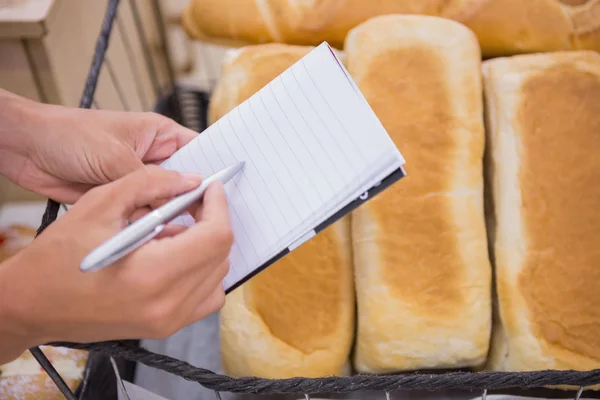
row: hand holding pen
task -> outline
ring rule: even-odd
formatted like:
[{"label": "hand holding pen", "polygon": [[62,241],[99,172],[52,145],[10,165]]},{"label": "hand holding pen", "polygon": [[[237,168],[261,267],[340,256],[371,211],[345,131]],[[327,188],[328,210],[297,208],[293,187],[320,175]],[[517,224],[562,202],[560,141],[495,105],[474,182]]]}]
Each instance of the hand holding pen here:
[{"label": "hand holding pen", "polygon": [[[206,187],[201,206],[193,216],[197,222],[189,228],[171,225],[164,229],[151,241],[103,269],[85,273],[80,270],[81,261],[95,249],[123,230],[131,216],[153,203],[164,201],[198,188],[202,180],[153,166],[147,166],[111,183],[90,190],[64,215],[60,217],[26,248],[0,266],[0,301],[11,301],[6,315],[0,315],[3,321],[10,321],[13,336],[23,338],[22,349],[53,341],[83,342],[135,338],[163,338],[221,308],[225,300],[222,282],[229,269],[228,257],[233,241],[227,201],[222,181],[218,179]],[[17,277],[30,276],[27,285],[15,285]]]}]

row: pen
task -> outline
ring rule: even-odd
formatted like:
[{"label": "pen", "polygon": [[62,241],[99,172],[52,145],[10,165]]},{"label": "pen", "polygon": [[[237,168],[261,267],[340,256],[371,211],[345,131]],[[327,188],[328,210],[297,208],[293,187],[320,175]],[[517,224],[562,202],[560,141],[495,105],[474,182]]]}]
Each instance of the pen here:
[{"label": "pen", "polygon": [[201,200],[208,186],[215,181],[219,180],[225,183],[234,177],[243,167],[245,162],[241,161],[222,170],[205,179],[198,187],[179,196],[139,219],[103,243],[87,255],[80,264],[80,270],[84,272],[99,270],[106,267],[130,253],[159,234],[167,224],[186,210],[194,203]]}]

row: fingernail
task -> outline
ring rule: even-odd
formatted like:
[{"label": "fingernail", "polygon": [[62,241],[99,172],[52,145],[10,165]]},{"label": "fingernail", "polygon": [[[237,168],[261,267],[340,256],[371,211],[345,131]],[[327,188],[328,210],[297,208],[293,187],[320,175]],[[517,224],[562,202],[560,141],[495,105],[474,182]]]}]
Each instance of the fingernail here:
[{"label": "fingernail", "polygon": [[191,173],[182,173],[182,175],[186,180],[187,181],[192,184],[199,184],[202,180],[202,176],[201,174]]}]

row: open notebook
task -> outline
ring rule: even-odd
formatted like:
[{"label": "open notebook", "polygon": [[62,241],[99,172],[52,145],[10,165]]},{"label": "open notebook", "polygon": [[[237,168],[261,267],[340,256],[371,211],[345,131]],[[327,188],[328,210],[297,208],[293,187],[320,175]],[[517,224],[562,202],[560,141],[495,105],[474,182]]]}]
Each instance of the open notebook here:
[{"label": "open notebook", "polygon": [[[350,76],[328,44],[324,42],[248,99],[205,130],[195,139],[164,162],[163,168],[188,172],[199,172],[207,176],[238,161],[245,161],[245,168],[225,185],[230,211],[234,240],[230,256],[230,271],[224,281],[225,291],[229,292],[315,235],[374,195],[404,176],[404,159]],[[171,223],[190,225],[195,222],[190,215],[182,215]]]}]

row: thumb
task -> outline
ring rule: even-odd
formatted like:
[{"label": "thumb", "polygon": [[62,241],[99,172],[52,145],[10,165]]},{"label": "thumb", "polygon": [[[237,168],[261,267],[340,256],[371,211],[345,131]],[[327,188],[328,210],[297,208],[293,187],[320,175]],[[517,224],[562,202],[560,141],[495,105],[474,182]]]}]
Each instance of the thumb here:
[{"label": "thumb", "polygon": [[115,180],[123,177],[139,169],[144,167],[143,161],[137,156],[132,149],[133,156],[125,157],[119,160],[120,161],[113,164],[115,165],[114,178]]},{"label": "thumb", "polygon": [[120,143],[116,143],[111,147],[111,151],[98,161],[100,163],[102,172],[100,180],[102,184],[103,184],[115,181],[139,169],[144,167],[144,163],[137,155],[134,149],[131,148]]},{"label": "thumb", "polygon": [[201,176],[194,174],[184,174],[164,169],[160,167],[152,165],[148,165],[142,167],[120,179],[105,186],[107,191],[106,194],[110,199],[109,203],[112,212],[125,217],[129,216],[139,209],[158,202],[162,202],[185,192],[193,189],[201,183]]}]

